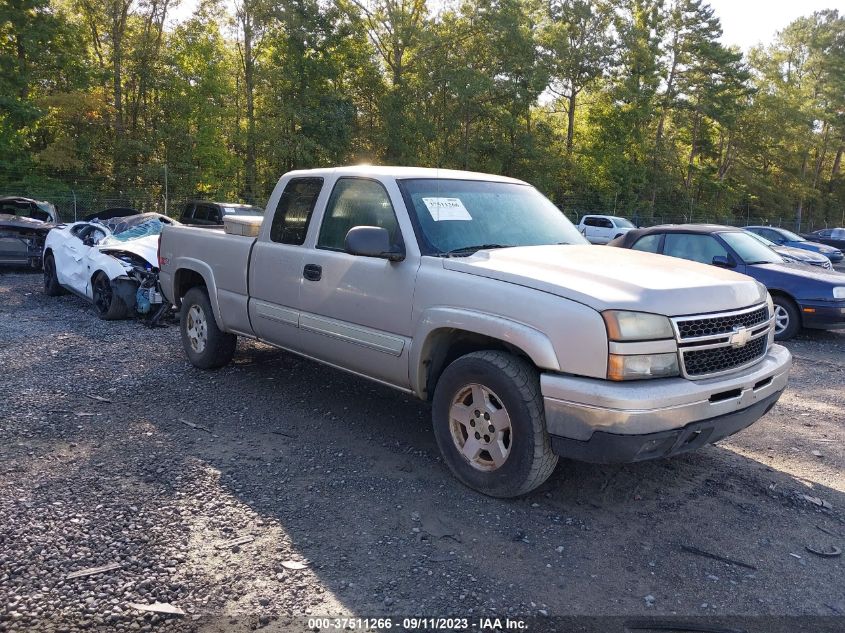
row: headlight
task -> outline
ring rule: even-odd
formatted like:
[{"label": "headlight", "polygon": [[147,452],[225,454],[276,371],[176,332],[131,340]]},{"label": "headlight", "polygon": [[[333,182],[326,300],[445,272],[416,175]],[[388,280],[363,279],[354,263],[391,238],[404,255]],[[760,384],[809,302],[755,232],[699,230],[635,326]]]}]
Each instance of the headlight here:
[{"label": "headlight", "polygon": [[604,311],[602,315],[606,324],[609,339],[615,341],[636,341],[674,338],[674,332],[670,321],[667,317],[653,314],[629,311]]},{"label": "headlight", "polygon": [[648,355],[621,355],[609,354],[607,379],[617,381],[674,376],[679,375],[678,357],[676,353],[664,353]]},{"label": "headlight", "polygon": [[845,286],[840,286],[838,287],[834,287],[833,290],[833,297],[836,299],[845,299]]}]

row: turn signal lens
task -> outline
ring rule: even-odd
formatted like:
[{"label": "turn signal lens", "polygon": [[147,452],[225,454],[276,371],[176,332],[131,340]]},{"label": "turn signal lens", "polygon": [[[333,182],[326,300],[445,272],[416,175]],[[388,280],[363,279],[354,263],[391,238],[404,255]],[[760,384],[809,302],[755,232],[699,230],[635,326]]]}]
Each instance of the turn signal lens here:
[{"label": "turn signal lens", "polygon": [[608,380],[620,381],[675,376],[679,375],[678,357],[676,353],[662,353],[664,354],[640,355],[624,355],[610,354],[608,358],[608,365],[607,376]]}]

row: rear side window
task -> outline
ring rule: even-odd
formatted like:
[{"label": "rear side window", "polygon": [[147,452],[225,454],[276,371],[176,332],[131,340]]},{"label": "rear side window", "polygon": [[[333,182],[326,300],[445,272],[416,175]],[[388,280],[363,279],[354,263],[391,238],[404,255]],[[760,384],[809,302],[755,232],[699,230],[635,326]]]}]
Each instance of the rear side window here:
[{"label": "rear side window", "polygon": [[276,207],[271,226],[270,239],[275,242],[294,245],[302,245],[305,241],[308,225],[318,197],[323,185],[323,178],[294,178],[289,181],[282,194]]},{"label": "rear side window", "polygon": [[665,235],[663,254],[707,264],[712,264],[714,257],[719,256],[728,257],[728,252],[712,235],[697,234],[671,233]]},{"label": "rear side window", "polygon": [[317,247],[336,250],[344,250],[346,235],[351,228],[358,226],[374,226],[387,229],[391,238],[391,243],[397,243],[398,226],[393,207],[386,190],[379,182],[363,179],[342,178],[338,180],[330,198],[321,228]]},{"label": "rear side window", "polygon": [[778,243],[784,239],[778,232],[770,229],[759,229],[754,231],[766,238],[773,242]]},{"label": "rear side window", "polygon": [[641,238],[632,246],[632,249],[647,252],[658,253],[659,246],[662,235],[660,234],[651,234],[653,235],[648,235]]}]

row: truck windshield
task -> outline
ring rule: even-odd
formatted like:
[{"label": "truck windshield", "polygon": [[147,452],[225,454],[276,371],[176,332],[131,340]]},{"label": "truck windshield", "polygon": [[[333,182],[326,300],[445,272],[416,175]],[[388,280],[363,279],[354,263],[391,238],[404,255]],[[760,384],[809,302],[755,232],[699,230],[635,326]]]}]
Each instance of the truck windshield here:
[{"label": "truck windshield", "polygon": [[415,226],[423,253],[430,255],[459,254],[466,255],[482,248],[564,244],[588,244],[586,240],[563,214],[546,198],[531,186],[513,183],[467,180],[439,179],[408,179],[399,181],[399,185]]}]

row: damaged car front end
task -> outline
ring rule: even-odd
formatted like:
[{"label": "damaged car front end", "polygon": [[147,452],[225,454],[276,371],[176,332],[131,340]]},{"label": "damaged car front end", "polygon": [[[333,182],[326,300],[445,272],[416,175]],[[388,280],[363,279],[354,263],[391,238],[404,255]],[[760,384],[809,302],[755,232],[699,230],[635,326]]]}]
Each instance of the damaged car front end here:
[{"label": "damaged car front end", "polygon": [[153,212],[132,216],[76,223],[50,233],[45,246],[45,291],[51,295],[54,288],[67,289],[91,301],[100,319],[112,320],[135,316],[156,325],[171,307],[165,302],[159,289],[157,261],[158,236],[163,225],[176,222]]}]

